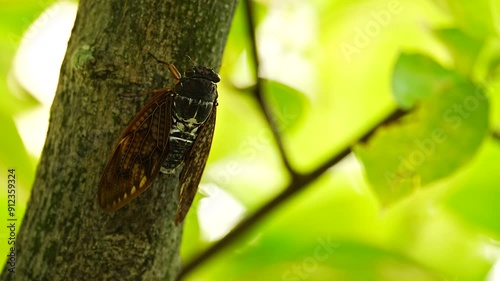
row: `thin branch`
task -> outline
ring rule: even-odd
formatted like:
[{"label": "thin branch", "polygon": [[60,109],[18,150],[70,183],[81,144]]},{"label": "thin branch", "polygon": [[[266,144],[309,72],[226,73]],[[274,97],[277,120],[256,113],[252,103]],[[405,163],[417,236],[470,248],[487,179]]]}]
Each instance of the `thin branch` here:
[{"label": "thin branch", "polygon": [[[177,280],[181,280],[184,276],[188,274],[201,264],[217,253],[224,249],[244,233],[253,227],[259,221],[268,215],[284,202],[302,190],[312,182],[317,179],[331,167],[339,162],[352,152],[351,147],[347,147],[327,161],[311,172],[307,174],[293,178],[290,184],[278,195],[263,206],[253,214],[242,221],[230,232],[224,237],[188,263],[181,269]],[[389,115],[377,124],[369,131],[359,138],[355,143],[360,142],[366,142],[378,127],[392,122],[402,117],[406,112],[400,110],[396,110]]]},{"label": "thin branch", "polygon": [[500,141],[500,131],[492,131],[491,134],[494,140],[495,139],[496,141]]},{"label": "thin branch", "polygon": [[256,71],[256,83],[255,88],[254,95],[269,125],[276,143],[278,147],[282,161],[285,167],[291,175],[293,179],[294,178],[300,175],[293,169],[285,151],[282,139],[277,125],[275,121],[272,116],[271,110],[267,105],[264,99],[262,88],[263,88],[262,83],[263,79],[260,77],[259,73],[260,65],[258,51],[256,40],[255,30],[255,26],[253,8],[249,0],[244,0],[243,3],[245,6],[247,12],[246,16],[248,32],[252,46],[250,51],[252,60],[253,60]]}]

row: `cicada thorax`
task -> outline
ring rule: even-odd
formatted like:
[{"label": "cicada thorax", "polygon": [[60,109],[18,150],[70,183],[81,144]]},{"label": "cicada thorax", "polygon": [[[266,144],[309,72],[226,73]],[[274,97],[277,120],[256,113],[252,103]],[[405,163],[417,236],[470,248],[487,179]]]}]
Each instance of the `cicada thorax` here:
[{"label": "cicada thorax", "polygon": [[187,152],[192,146],[198,135],[199,130],[209,118],[217,99],[217,87],[215,83],[219,82],[220,78],[210,69],[200,66],[193,68],[185,74],[187,76],[180,78],[174,88],[174,95],[172,105],[172,124],[170,129],[168,149],[169,152],[159,171],[165,174],[172,174],[177,167],[181,164],[184,159]]}]

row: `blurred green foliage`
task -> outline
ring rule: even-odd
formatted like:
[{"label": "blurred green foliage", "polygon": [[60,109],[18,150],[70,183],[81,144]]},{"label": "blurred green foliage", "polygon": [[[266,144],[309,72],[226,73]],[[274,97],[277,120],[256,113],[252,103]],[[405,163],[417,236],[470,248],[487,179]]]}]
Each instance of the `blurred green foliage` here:
[{"label": "blurred green foliage", "polygon": [[[348,157],[267,217],[234,244],[188,276],[186,280],[379,280],[387,281],[438,280],[484,280],[499,256],[500,223],[497,217],[500,210],[499,140],[491,137],[491,131],[500,129],[498,61],[500,57],[500,5],[493,1],[411,1],[407,0],[331,1],[275,1],[258,1],[257,36],[261,61],[260,75],[265,79],[265,97],[273,112],[293,166],[303,172],[312,170],[346,146],[354,146],[357,138],[387,114],[399,106],[411,112],[401,120],[380,128],[367,143],[356,146],[356,155]],[[250,213],[281,191],[290,180],[282,164],[270,130],[251,93],[255,69],[248,55],[249,41],[243,10],[240,6],[235,16],[220,73],[218,121],[211,155],[202,183],[214,185],[228,192]],[[0,76],[1,120],[3,134],[0,157],[0,176],[5,180],[7,168],[16,167],[19,177],[20,206],[26,204],[34,175],[34,160],[25,150],[14,123],[14,117],[33,108],[37,104],[17,87],[11,71],[13,56],[28,25],[52,2],[29,1],[15,2],[2,1]],[[202,239],[197,212],[204,212],[203,199],[217,199],[217,194],[200,192],[187,218],[181,252],[184,260],[189,260],[213,242]],[[457,105],[473,107],[466,117],[459,114],[460,126],[456,128],[446,123],[447,113]],[[419,165],[398,174],[402,161],[420,148],[423,159]],[[440,139],[444,133],[446,140],[430,146],[425,140]],[[6,194],[0,196],[0,208],[6,210]],[[8,232],[1,231],[0,240],[6,241]],[[0,248],[5,253],[8,245],[5,241]],[[5,210],[0,218],[6,220]]]}]

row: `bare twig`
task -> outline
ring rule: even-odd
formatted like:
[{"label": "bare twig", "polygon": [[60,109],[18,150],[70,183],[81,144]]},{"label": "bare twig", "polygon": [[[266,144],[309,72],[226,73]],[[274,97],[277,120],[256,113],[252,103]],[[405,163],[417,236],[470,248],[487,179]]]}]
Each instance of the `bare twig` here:
[{"label": "bare twig", "polygon": [[492,134],[492,136],[495,140],[500,141],[500,131],[492,131],[491,136]]}]

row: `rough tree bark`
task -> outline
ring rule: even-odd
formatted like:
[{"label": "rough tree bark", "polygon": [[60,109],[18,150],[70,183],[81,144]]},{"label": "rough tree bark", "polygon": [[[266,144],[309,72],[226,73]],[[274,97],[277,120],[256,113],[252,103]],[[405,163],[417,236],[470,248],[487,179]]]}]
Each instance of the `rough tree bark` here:
[{"label": "rough tree bark", "polygon": [[149,97],[132,98],[123,96],[143,93],[152,89],[172,86],[174,81],[166,66],[152,59],[148,52],[160,59],[174,63],[182,71],[195,63],[217,68],[220,62],[237,0],[113,0],[101,1],[81,0],[77,16],[62,68],[57,92],[51,110],[50,125],[28,208],[16,242],[17,256],[16,273],[8,273],[5,267],[0,280],[174,280],[180,266],[179,249],[182,225],[175,226],[176,192],[176,178],[160,179],[144,193],[118,212],[110,215],[103,212],[97,204],[97,187],[102,170],[122,130]]}]

